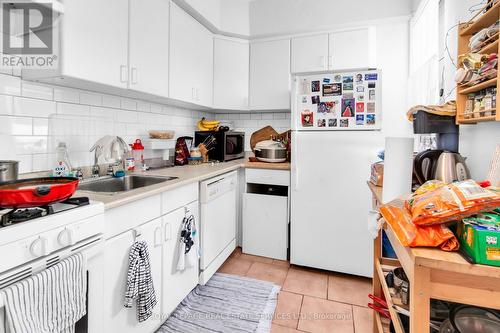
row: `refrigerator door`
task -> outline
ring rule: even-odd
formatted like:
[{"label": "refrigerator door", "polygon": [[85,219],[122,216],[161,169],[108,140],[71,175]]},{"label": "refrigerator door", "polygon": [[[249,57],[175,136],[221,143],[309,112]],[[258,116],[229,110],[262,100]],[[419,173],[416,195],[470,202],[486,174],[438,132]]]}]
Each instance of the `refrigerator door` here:
[{"label": "refrigerator door", "polygon": [[298,75],[293,78],[292,97],[292,129],[299,131],[341,131],[364,130],[380,130],[382,121],[381,88],[382,78],[380,70],[368,70],[364,69],[345,72],[325,72],[320,74],[306,75]]},{"label": "refrigerator door", "polygon": [[317,268],[368,277],[372,277],[373,242],[368,233],[367,219],[371,206],[371,195],[366,182],[370,175],[370,164],[376,160],[376,153],[384,146],[384,139],[380,132],[301,132],[293,131],[292,136],[293,148],[291,178],[291,264]]}]

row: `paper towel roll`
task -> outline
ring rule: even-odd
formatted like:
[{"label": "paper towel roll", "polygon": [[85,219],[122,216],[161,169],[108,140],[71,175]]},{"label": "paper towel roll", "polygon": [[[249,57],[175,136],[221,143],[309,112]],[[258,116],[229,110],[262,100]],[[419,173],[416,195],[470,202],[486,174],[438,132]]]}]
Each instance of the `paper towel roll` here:
[{"label": "paper towel roll", "polygon": [[383,180],[383,202],[386,203],[402,195],[410,193],[411,191],[413,168],[413,157],[414,139],[407,137],[386,137],[385,142],[384,175]]}]

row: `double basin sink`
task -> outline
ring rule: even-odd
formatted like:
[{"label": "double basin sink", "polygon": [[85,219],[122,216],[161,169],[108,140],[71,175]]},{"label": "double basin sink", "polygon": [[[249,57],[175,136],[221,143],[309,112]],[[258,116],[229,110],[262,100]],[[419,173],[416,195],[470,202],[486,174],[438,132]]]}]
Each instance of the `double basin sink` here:
[{"label": "double basin sink", "polygon": [[85,181],[79,184],[78,190],[107,194],[114,194],[121,193],[149,186],[166,182],[177,179],[177,177],[142,176],[140,175],[127,175],[127,176],[118,178],[110,177],[105,177],[94,180]]}]

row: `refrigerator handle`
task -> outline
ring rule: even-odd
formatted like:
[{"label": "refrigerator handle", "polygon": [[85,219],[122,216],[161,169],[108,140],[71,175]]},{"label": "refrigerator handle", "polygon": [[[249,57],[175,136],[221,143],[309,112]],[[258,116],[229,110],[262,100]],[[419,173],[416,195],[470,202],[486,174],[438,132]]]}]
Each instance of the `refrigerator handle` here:
[{"label": "refrigerator handle", "polygon": [[295,185],[291,188],[295,191],[298,191],[299,187],[299,166],[298,168],[299,163],[297,151],[297,142],[296,137],[292,139],[292,155],[293,163],[292,161],[293,181],[293,185]]}]

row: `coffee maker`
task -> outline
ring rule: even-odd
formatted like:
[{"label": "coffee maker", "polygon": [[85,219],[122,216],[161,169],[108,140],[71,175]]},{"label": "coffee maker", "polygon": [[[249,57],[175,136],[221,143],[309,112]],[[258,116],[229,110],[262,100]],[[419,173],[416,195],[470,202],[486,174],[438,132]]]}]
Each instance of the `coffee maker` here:
[{"label": "coffee maker", "polygon": [[465,162],[465,158],[458,153],[459,147],[459,127],[456,125],[454,117],[444,116],[433,114],[423,111],[418,111],[414,116],[413,124],[414,134],[421,135],[420,139],[424,136],[433,138],[427,141],[435,144],[435,149],[428,147],[424,150],[419,152],[414,159],[414,175],[418,184],[420,185],[431,179],[441,180],[446,183],[468,179],[470,178],[470,172]]}]

